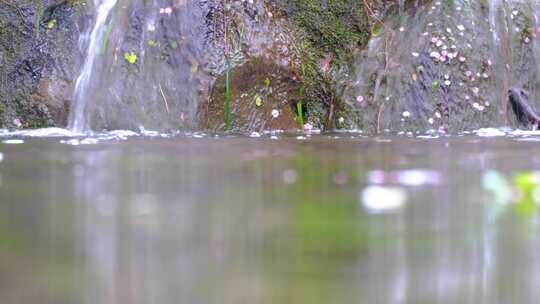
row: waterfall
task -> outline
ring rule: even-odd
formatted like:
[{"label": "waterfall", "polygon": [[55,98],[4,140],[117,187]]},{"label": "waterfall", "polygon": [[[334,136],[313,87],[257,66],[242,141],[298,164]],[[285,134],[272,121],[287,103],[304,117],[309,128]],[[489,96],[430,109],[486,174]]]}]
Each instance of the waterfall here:
[{"label": "waterfall", "polygon": [[147,1],[143,0],[119,2],[115,0],[95,0],[95,22],[84,44],[87,48],[85,61],[76,84],[69,125],[73,131],[125,129],[163,131],[178,130],[191,130],[196,128],[198,108],[208,89],[209,77],[205,66],[207,54],[211,52],[207,46],[207,28],[205,16],[205,7],[198,1]]},{"label": "waterfall", "polygon": [[95,63],[102,47],[106,21],[111,11],[116,4],[117,0],[94,0],[96,11],[96,18],[95,23],[90,35],[90,42],[86,54],[86,58],[81,72],[76,82],[74,100],[71,111],[70,117],[69,126],[73,131],[78,132],[85,131],[87,124],[85,117],[85,109],[88,102],[92,97],[93,92],[91,92],[89,86],[92,79]]}]

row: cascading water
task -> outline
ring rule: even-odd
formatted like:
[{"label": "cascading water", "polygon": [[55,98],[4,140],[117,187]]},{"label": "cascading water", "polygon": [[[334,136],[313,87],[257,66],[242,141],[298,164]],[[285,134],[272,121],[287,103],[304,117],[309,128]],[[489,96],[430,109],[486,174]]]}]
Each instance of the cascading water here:
[{"label": "cascading water", "polygon": [[87,49],[85,62],[80,75],[77,79],[75,89],[74,103],[72,105],[70,121],[70,128],[77,132],[83,131],[86,127],[86,121],[84,113],[89,98],[92,98],[93,93],[90,87],[94,70],[94,66],[97,58],[100,54],[103,42],[104,33],[106,29],[105,24],[110,13],[116,4],[117,0],[93,0],[96,8],[96,20],[90,35],[88,49]]},{"label": "cascading water", "polygon": [[419,131],[429,129],[454,132],[475,128],[501,126],[512,122],[512,116],[507,111],[507,92],[510,87],[520,87],[530,91],[531,101],[534,107],[540,96],[540,87],[536,84],[540,81],[539,6],[536,1],[521,1],[495,0],[487,1],[454,0],[450,1],[434,1],[429,4],[416,7],[384,23],[379,34],[372,38],[367,49],[359,55],[355,65],[356,73],[344,87],[345,115],[350,127],[373,132],[388,130],[397,131]]},{"label": "cascading water", "polygon": [[168,130],[191,129],[195,127],[197,109],[203,94],[207,91],[208,81],[208,72],[203,69],[208,51],[204,53],[206,34],[204,10],[199,1],[150,1],[142,0],[122,1],[116,6],[116,0],[96,0],[96,21],[89,38],[87,57],[76,85],[75,96],[69,124],[74,131],[95,130],[127,129],[134,130],[147,129],[164,131]]}]

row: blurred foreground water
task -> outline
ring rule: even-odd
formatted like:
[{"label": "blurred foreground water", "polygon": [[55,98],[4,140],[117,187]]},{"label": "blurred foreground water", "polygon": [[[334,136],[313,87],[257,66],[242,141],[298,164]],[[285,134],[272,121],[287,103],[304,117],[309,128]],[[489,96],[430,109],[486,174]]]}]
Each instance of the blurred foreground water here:
[{"label": "blurred foreground water", "polygon": [[478,135],[504,135],[490,130],[473,135],[446,137],[362,137],[359,133],[306,136],[269,135],[258,138],[216,136],[200,134],[170,136],[148,133],[144,136],[116,133],[90,138],[33,138],[10,135],[0,139],[0,303],[236,303],[535,303],[540,296],[540,239],[537,208],[540,161],[539,148],[540,133],[518,133],[497,137],[483,137]]}]

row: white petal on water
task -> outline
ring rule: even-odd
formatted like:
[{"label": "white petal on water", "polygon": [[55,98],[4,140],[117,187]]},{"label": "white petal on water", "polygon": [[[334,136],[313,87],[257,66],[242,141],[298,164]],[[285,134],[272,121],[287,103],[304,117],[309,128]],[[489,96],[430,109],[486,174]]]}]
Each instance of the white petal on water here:
[{"label": "white petal on water", "polygon": [[395,187],[373,186],[368,186],[359,194],[359,198],[363,206],[367,212],[379,214],[399,211],[405,205],[407,198],[407,192],[403,188]]}]

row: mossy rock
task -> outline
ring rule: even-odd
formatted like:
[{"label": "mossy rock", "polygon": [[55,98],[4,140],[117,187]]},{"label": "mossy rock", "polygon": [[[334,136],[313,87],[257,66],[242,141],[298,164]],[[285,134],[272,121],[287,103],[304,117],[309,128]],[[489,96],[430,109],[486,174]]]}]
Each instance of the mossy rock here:
[{"label": "mossy rock", "polygon": [[280,0],[279,5],[282,10],[292,22],[305,32],[307,38],[313,47],[313,51],[320,55],[324,53],[332,53],[340,59],[346,59],[353,48],[361,47],[365,46],[370,37],[368,18],[364,9],[363,0]]},{"label": "mossy rock", "polygon": [[3,128],[11,128],[9,129],[20,128],[15,124],[15,120],[19,120],[22,124],[21,128],[41,128],[54,126],[55,124],[48,110],[47,106],[32,101],[23,96],[4,97],[0,96],[0,126]]}]

